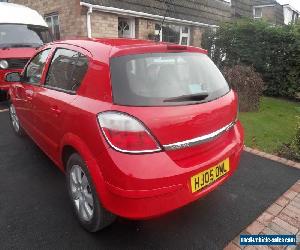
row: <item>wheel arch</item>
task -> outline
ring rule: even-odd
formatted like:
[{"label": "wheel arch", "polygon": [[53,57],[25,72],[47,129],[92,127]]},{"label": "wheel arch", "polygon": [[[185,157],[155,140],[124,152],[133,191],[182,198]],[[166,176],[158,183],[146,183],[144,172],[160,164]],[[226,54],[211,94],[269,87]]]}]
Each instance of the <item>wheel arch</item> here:
[{"label": "wheel arch", "polygon": [[105,202],[107,195],[108,191],[100,168],[95,158],[92,154],[88,147],[81,138],[74,134],[68,133],[63,138],[60,149],[60,165],[61,169],[65,172],[66,170],[66,166],[68,158],[74,153],[78,153],[82,158],[86,164],[88,170],[96,190],[102,203],[106,208],[106,202]]},{"label": "wheel arch", "polygon": [[68,145],[64,145],[66,146],[63,146],[61,156],[62,165],[64,170],[66,169],[67,162],[70,156],[74,153],[78,153],[76,149],[72,146]]},{"label": "wheel arch", "polygon": [[80,137],[76,135],[71,133],[67,133],[63,138],[61,142],[60,149],[60,157],[61,167],[64,171],[66,166],[67,162],[69,156],[74,153],[78,153],[83,159],[86,162],[93,158],[92,154],[88,148],[88,147]]}]

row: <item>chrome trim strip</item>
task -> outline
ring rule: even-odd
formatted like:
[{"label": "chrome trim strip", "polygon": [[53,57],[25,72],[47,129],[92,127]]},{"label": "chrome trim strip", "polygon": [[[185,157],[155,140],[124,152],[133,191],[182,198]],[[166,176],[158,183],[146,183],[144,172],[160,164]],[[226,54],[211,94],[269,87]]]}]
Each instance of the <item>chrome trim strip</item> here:
[{"label": "chrome trim strip", "polygon": [[205,135],[192,139],[184,141],[171,144],[163,145],[163,148],[168,151],[169,150],[175,150],[193,146],[201,144],[212,140],[216,138],[225,132],[229,130],[235,125],[237,121],[236,120],[234,121],[220,129],[212,133]]}]

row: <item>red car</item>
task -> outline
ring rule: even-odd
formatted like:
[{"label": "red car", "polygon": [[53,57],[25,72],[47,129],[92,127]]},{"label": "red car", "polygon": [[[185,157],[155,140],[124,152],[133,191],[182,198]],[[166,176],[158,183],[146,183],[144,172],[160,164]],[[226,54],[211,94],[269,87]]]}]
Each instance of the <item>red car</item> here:
[{"label": "red car", "polygon": [[51,44],[41,49],[26,66],[22,74],[12,73],[7,75],[7,81],[14,82],[9,92],[11,102],[10,107],[10,115],[14,131],[18,134],[26,132],[66,175],[69,193],[79,220],[86,229],[93,232],[103,228],[113,222],[116,216],[134,219],[143,219],[155,217],[179,208],[202,197],[215,189],[230,177],[237,168],[243,145],[243,130],[238,119],[238,103],[236,94],[231,90],[220,72],[203,49],[148,41],[123,39],[90,39],[88,40],[70,40]]}]

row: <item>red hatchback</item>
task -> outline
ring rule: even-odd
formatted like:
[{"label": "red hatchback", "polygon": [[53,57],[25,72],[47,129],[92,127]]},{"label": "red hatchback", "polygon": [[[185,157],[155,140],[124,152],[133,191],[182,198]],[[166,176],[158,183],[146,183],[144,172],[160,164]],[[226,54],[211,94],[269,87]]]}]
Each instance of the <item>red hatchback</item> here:
[{"label": "red hatchback", "polygon": [[72,40],[54,43],[42,48],[29,62],[21,75],[14,73],[8,74],[6,80],[13,83],[9,93],[11,102],[10,107],[10,115],[13,127],[17,134],[21,134],[25,131],[66,175],[69,193],[78,219],[87,230],[94,232],[112,223],[116,215],[134,219],[142,219],[158,216],[183,206],[202,197],[212,191],[230,177],[237,168],[243,145],[243,130],[238,119],[238,103],[236,94],[231,90],[220,72],[202,49],[148,41],[121,39],[92,39],[90,40]]}]

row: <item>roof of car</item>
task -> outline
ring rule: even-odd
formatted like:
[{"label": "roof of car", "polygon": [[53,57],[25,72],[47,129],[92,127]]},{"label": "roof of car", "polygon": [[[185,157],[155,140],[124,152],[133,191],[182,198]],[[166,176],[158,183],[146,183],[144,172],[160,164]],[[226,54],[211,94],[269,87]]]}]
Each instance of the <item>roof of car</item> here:
[{"label": "roof of car", "polygon": [[11,24],[20,24],[35,25],[39,26],[48,27],[47,23],[45,21],[41,15],[36,11],[22,5],[4,2],[0,2],[0,23]]},{"label": "roof of car", "polygon": [[84,45],[84,44],[88,45],[90,42],[103,44],[112,47],[130,46],[145,45],[151,45],[149,44],[156,45],[160,43],[157,43],[157,42],[149,40],[134,39],[122,38],[79,38],[74,38],[63,41],[59,41],[55,43],[67,43],[79,45],[78,44]]},{"label": "roof of car", "polygon": [[180,51],[195,52],[207,54],[207,51],[201,48],[168,43],[162,42],[158,42],[150,40],[133,39],[121,38],[84,38],[80,39],[72,39],[61,41],[55,42],[52,44],[65,44],[74,45],[85,49],[89,51],[94,55],[98,55],[102,54],[102,57],[105,50],[108,54],[107,53],[108,57],[114,57],[131,54],[151,53],[160,52],[170,52],[170,50],[176,51]]}]

